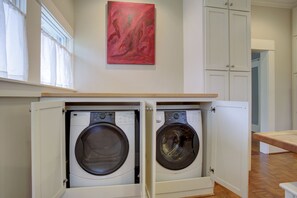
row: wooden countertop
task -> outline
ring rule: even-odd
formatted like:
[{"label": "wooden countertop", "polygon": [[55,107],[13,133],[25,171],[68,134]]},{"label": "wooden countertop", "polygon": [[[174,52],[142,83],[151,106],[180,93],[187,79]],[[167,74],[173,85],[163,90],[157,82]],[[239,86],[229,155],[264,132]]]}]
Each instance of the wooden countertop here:
[{"label": "wooden countertop", "polygon": [[75,97],[90,98],[217,98],[219,94],[209,93],[204,93],[198,94],[200,93],[195,94],[189,93],[165,93],[167,94],[159,93],[81,93],[78,92],[74,93],[42,93],[41,96],[44,97],[72,97],[77,98]]},{"label": "wooden countertop", "polygon": [[253,138],[262,142],[278,147],[283,148],[283,149],[297,153],[297,130],[290,130],[286,131],[279,131],[269,132],[255,133],[253,134]]}]

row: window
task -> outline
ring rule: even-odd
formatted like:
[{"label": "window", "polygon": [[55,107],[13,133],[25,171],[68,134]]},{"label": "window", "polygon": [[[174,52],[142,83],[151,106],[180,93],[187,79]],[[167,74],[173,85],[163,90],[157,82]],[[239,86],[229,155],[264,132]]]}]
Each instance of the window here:
[{"label": "window", "polygon": [[72,38],[49,12],[46,8],[42,7],[41,24],[41,79],[41,83],[44,84],[62,87],[69,88],[73,88],[73,80],[72,57]]},{"label": "window", "polygon": [[0,0],[0,77],[8,78],[12,79],[21,80],[27,80],[28,76],[28,54],[26,33],[25,10],[26,4],[26,0]]}]

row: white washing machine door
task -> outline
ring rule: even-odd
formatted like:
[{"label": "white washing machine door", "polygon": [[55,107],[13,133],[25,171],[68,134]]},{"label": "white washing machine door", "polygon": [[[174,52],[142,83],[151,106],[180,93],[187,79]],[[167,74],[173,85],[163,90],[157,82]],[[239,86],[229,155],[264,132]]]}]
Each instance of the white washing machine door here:
[{"label": "white washing machine door", "polygon": [[165,168],[171,170],[180,170],[185,168],[192,164],[196,158],[198,154],[199,150],[199,141],[198,136],[194,129],[190,125],[183,123],[172,123],[167,125],[166,124],[159,128],[157,132],[157,139],[156,146],[157,144],[156,153],[156,158],[158,163]]},{"label": "white washing machine door", "polygon": [[116,171],[123,165],[127,158],[129,151],[129,143],[126,135],[120,128],[113,124],[104,122],[102,123],[98,123],[91,125],[85,129],[79,136],[76,142],[75,149],[75,156],[78,163],[84,170],[93,175],[101,176],[108,175]]}]

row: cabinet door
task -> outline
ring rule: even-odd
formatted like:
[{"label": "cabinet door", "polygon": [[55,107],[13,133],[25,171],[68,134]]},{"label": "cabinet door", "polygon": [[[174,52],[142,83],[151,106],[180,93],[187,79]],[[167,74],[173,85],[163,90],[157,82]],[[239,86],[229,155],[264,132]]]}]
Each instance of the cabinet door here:
[{"label": "cabinet door", "polygon": [[251,11],[251,0],[229,0],[229,9],[234,10],[247,11]]},{"label": "cabinet door", "polygon": [[210,126],[212,134],[212,154],[210,171],[211,169],[211,177],[218,183],[242,197],[247,198],[248,196],[248,164],[249,154],[248,150],[249,134],[248,102],[220,101],[212,103],[215,110],[211,114],[211,119]]},{"label": "cabinet door", "polygon": [[218,100],[229,100],[229,72],[227,71],[211,71],[211,70],[205,72],[205,82],[206,80],[205,91],[207,93],[218,93]]},{"label": "cabinet door", "polygon": [[296,7],[292,9],[292,34],[293,36],[297,36],[297,7]]},{"label": "cabinet door", "polygon": [[156,133],[155,129],[156,117],[156,103],[151,101],[147,101],[146,104],[146,141],[148,142],[146,145],[146,184],[147,192],[149,195],[149,197],[154,198],[156,193],[156,141]]},{"label": "cabinet door", "polygon": [[224,9],[210,8],[205,8],[205,15],[206,25],[205,29],[206,29],[205,35],[206,41],[205,40],[206,58],[206,69],[225,70],[229,70],[229,38],[228,15],[228,10]]},{"label": "cabinet door", "polygon": [[212,7],[223,8],[227,9],[228,7],[228,0],[204,0],[204,5],[207,6]]},{"label": "cabinet door", "polygon": [[250,71],[251,65],[251,52],[250,19],[250,13],[246,12],[232,11],[229,12],[230,28],[230,70],[239,71]]},{"label": "cabinet door", "polygon": [[62,196],[66,189],[65,152],[65,132],[64,121],[65,123],[64,114],[64,102],[37,102],[31,104],[31,143],[32,165],[32,198],[57,198]]},{"label": "cabinet door", "polygon": [[292,104],[293,110],[292,109],[293,119],[293,129],[296,130],[297,130],[297,74],[293,74],[293,82],[292,89],[293,91],[292,96],[293,96],[292,100]]},{"label": "cabinet door", "polygon": [[248,101],[250,100],[251,84],[251,73],[249,72],[230,72],[229,77],[230,75],[230,100],[233,101]]},{"label": "cabinet door", "polygon": [[297,36],[294,36],[292,39],[292,46],[293,44],[292,49],[292,59],[293,57],[292,61],[293,67],[292,69],[293,73],[297,73]]},{"label": "cabinet door", "polygon": [[250,11],[251,9],[251,0],[204,0],[204,5],[207,6],[212,7],[223,8],[227,9],[228,8],[233,10]]}]

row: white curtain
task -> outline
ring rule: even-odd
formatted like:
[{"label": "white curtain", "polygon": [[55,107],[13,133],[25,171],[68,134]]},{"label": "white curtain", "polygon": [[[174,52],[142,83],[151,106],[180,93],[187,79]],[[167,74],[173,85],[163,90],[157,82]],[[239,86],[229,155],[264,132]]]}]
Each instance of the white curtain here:
[{"label": "white curtain", "polygon": [[[28,54],[27,45],[26,28],[25,15],[19,10],[12,5],[12,4],[5,0],[1,0],[0,11],[0,24],[2,20],[1,17],[1,7],[4,6],[5,22],[5,33],[6,47],[1,49],[2,55],[0,55],[1,59],[2,60],[2,56],[6,56],[6,66],[1,66],[1,73],[6,77],[11,79],[24,80],[28,80]],[[2,51],[6,49],[6,52],[2,53]],[[5,58],[1,63],[5,62]],[[0,31],[3,32],[2,27]],[[1,37],[0,35],[0,39],[4,39]]]},{"label": "white curtain", "polygon": [[5,18],[4,9],[3,0],[0,0],[0,77],[7,77],[7,64],[6,57],[7,59],[6,52],[6,35],[5,22]]},{"label": "white curtain", "polygon": [[41,38],[41,83],[56,86],[69,88],[73,88],[72,59],[71,54],[62,46],[59,43],[46,33],[42,31]]}]

